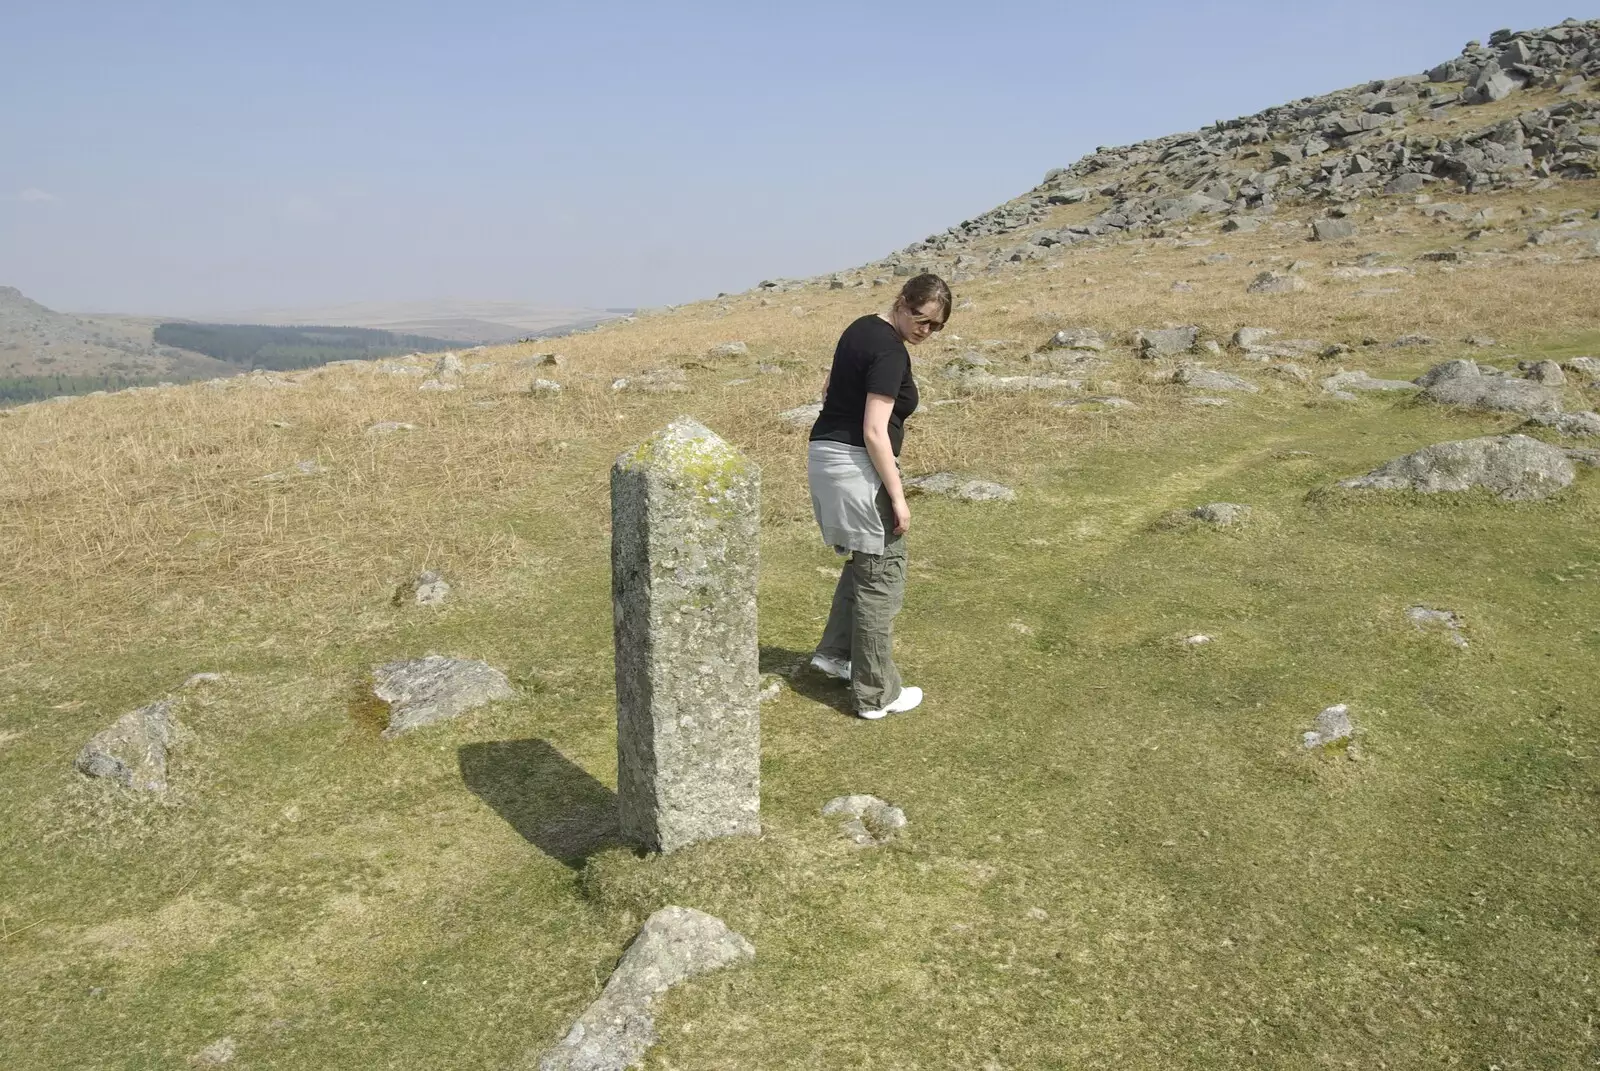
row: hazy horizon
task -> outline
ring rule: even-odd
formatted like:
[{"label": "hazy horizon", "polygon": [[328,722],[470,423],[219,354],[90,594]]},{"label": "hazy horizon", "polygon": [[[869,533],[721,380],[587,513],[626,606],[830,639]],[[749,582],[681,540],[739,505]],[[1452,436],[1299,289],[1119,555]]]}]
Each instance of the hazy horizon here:
[{"label": "hazy horizon", "polygon": [[1078,13],[1028,2],[987,5],[980,20],[953,4],[894,9],[822,4],[799,10],[704,4],[687,11],[619,4],[530,10],[502,3],[468,3],[441,10],[406,5],[328,10],[294,2],[259,12],[73,2],[13,11],[0,47],[0,85],[13,105],[0,121],[0,281],[59,311],[203,318],[240,310],[379,302],[502,301],[545,308],[605,309],[675,303],[749,288],[764,277],[810,275],[864,263],[1003,202],[1100,144],[1127,144],[1373,79],[1420,72],[1501,26],[1540,27],[1579,13],[1545,2],[1397,5],[1361,0],[1335,9],[1295,10],[1234,2],[1204,8],[1158,2]]}]

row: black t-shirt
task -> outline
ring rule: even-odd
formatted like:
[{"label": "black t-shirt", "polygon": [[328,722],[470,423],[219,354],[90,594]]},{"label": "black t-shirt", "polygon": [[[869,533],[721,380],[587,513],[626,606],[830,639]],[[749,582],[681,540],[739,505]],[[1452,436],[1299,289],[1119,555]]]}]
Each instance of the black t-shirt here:
[{"label": "black t-shirt", "polygon": [[828,389],[821,412],[808,438],[813,441],[834,441],[865,448],[863,425],[868,393],[893,397],[895,401],[888,423],[888,432],[894,455],[899,456],[903,440],[903,421],[917,409],[919,394],[912,375],[909,353],[894,326],[874,313],[853,321],[841,335],[834,354]]}]

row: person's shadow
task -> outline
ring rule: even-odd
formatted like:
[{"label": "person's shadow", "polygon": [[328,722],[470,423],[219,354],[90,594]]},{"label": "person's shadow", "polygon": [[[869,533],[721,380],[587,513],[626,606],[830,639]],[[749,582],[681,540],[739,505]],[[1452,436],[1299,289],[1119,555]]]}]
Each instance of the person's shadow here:
[{"label": "person's shadow", "polygon": [[467,744],[458,749],[458,763],[464,784],[498,813],[527,841],[571,869],[581,869],[591,855],[603,848],[621,844],[616,794],[568,759],[543,739],[520,739]]},{"label": "person's shadow", "polygon": [[854,715],[848,682],[837,680],[822,673],[809,665],[811,652],[762,645],[759,650],[759,672],[764,673],[775,673],[784,677],[789,687],[798,694],[844,714]]}]

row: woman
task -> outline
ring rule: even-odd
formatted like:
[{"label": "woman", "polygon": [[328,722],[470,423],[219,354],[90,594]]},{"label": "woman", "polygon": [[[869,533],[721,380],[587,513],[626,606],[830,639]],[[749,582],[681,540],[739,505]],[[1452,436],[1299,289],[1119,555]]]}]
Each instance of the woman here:
[{"label": "woman", "polygon": [[849,325],[840,337],[824,387],[823,408],[811,432],[808,447],[808,476],[814,510],[824,541],[849,558],[841,573],[824,633],[810,664],[833,677],[850,681],[854,707],[860,718],[875,719],[915,708],[923,698],[922,689],[904,685],[892,657],[892,623],[903,602],[906,573],[905,535],[911,520],[896,460],[902,448],[904,420],[917,408],[918,394],[906,346],[919,344],[944,327],[951,310],[951,291],[939,276],[924,273],[907,281],[889,312],[863,316]]}]

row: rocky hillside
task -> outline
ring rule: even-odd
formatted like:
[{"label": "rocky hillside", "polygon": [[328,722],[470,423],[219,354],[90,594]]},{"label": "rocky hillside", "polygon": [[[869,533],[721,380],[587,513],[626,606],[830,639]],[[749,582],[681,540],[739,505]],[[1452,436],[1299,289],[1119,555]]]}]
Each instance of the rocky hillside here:
[{"label": "rocky hillside", "polygon": [[[1345,206],[1376,193],[1439,196],[1520,188],[1548,188],[1553,179],[1593,179],[1600,163],[1600,20],[1568,21],[1548,29],[1495,32],[1487,45],[1470,41],[1459,56],[1422,73],[1391,78],[1275,107],[1208,127],[1117,148],[1104,148],[1050,174],[1024,196],[912,245],[870,268],[934,267],[947,271],[958,281],[999,265],[1048,257],[1053,249],[1111,236],[1180,227],[1194,216],[1227,216],[1235,229],[1252,229],[1282,206],[1313,203],[1338,216]],[[1555,101],[1523,102],[1541,90]]]}]

